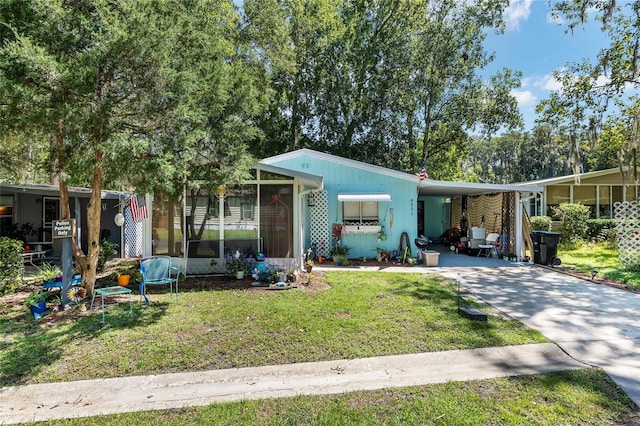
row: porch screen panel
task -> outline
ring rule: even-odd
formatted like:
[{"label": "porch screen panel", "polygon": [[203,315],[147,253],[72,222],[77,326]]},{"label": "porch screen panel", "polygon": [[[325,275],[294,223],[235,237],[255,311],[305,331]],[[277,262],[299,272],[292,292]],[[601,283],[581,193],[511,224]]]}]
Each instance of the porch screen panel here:
[{"label": "porch screen panel", "polygon": [[551,186],[547,188],[547,216],[553,216],[553,212],[552,207],[556,207],[563,203],[570,203],[570,186]]},{"label": "porch screen panel", "polygon": [[181,203],[170,198],[168,194],[164,193],[158,193],[154,194],[152,221],[152,255],[162,255],[181,256],[183,235],[181,223],[182,217],[182,210]]},{"label": "porch screen panel", "polygon": [[266,257],[277,258],[289,258],[293,257],[293,185],[284,183],[282,184],[266,184],[260,186],[260,222],[261,236],[263,240],[263,250]]},{"label": "porch screen panel", "polygon": [[599,197],[599,206],[598,204],[599,212],[599,218],[612,218],[611,199],[610,193],[612,188],[608,185],[600,185],[598,189]]},{"label": "porch screen panel", "polygon": [[590,216],[595,219],[596,199],[596,187],[593,185],[577,185],[573,187],[573,203],[580,203],[590,208]]}]

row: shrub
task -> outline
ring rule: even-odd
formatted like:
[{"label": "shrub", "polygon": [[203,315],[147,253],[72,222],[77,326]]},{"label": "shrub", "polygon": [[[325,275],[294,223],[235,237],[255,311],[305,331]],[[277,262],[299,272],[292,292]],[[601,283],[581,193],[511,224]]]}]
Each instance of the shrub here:
[{"label": "shrub", "polygon": [[22,277],[24,273],[24,267],[23,260],[21,255],[23,247],[22,241],[0,236],[0,294],[5,294],[16,291],[22,283]]},{"label": "shrub", "polygon": [[609,237],[609,230],[611,229],[615,230],[615,219],[591,219],[587,221],[587,233],[588,239],[593,241],[598,242],[608,241]]},{"label": "shrub", "polygon": [[532,216],[530,219],[533,231],[551,231],[552,227],[552,221],[551,217],[547,216]]},{"label": "shrub", "polygon": [[587,222],[590,216],[590,208],[580,203],[562,203],[557,207],[553,207],[554,216],[562,221],[562,229],[561,229],[563,240],[568,243],[574,243],[585,239],[587,232]]},{"label": "shrub", "polygon": [[100,242],[100,248],[98,257],[97,268],[98,271],[102,271],[107,260],[112,256],[118,253],[119,245],[116,243],[111,242],[105,239]]}]

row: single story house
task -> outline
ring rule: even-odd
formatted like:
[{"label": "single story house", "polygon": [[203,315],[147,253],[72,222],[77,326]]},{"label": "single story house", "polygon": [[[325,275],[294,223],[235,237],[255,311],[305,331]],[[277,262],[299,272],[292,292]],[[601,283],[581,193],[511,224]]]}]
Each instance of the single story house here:
[{"label": "single story house", "polygon": [[613,205],[617,202],[637,200],[640,194],[640,185],[636,182],[623,181],[619,168],[603,170],[544,179],[523,183],[527,185],[535,185],[543,188],[542,192],[530,194],[529,201],[527,205],[528,213],[532,216],[553,216],[552,207],[556,207],[563,203],[582,203],[590,208],[592,218],[613,218]]},{"label": "single story house", "polygon": [[306,250],[311,248],[319,255],[327,257],[336,244],[350,247],[349,257],[375,257],[379,249],[391,251],[407,245],[413,256],[418,253],[413,241],[419,235],[438,236],[453,227],[458,229],[464,222],[470,227],[485,227],[487,234],[495,230],[505,235],[505,240],[511,253],[524,254],[522,227],[522,193],[535,193],[543,189],[534,185],[497,185],[436,181],[397,171],[308,149],[302,149],[263,159],[254,165],[251,178],[238,188],[222,188],[214,195],[198,190],[186,190],[182,201],[176,201],[161,193],[148,198],[151,218],[144,221],[147,238],[143,250],[145,255],[164,254],[183,259],[188,274],[220,272],[226,254],[237,250],[251,253],[263,252],[271,262],[287,267],[299,265]]},{"label": "single story house", "polygon": [[[46,251],[46,257],[59,258],[62,250],[62,240],[52,238],[52,222],[61,218],[61,211],[59,189],[57,185],[36,184],[13,184],[1,183],[0,188],[0,236],[7,236],[23,238],[32,251]],[[126,252],[127,247],[121,243],[125,240],[123,235],[124,229],[117,226],[114,221],[116,214],[121,210],[122,202],[132,195],[123,192],[113,191],[101,191],[101,197],[102,201],[101,238],[117,244],[121,247],[122,256],[135,255],[134,251]],[[69,191],[72,218],[76,219],[76,235],[81,246],[86,254],[88,247],[86,232],[86,209],[90,195],[90,189],[71,187]],[[142,241],[142,231],[137,240]]]}]

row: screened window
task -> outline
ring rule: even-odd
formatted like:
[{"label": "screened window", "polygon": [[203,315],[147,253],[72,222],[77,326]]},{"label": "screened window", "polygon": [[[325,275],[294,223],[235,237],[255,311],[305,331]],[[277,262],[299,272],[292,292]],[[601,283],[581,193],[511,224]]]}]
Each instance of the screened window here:
[{"label": "screened window", "polygon": [[379,207],[377,201],[355,202],[345,201],[343,204],[343,220],[346,225],[355,224],[361,224],[375,222],[379,222]]}]

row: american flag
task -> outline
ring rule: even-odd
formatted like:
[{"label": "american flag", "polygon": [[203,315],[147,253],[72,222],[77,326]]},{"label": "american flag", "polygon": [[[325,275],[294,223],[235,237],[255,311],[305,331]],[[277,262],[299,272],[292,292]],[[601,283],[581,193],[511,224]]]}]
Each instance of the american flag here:
[{"label": "american flag", "polygon": [[428,179],[428,175],[426,171],[426,165],[423,161],[419,174],[418,172],[418,176],[420,180]]},{"label": "american flag", "polygon": [[134,222],[139,222],[148,217],[148,213],[146,204],[145,197],[141,197],[133,196],[130,200],[130,209],[132,217]]}]

